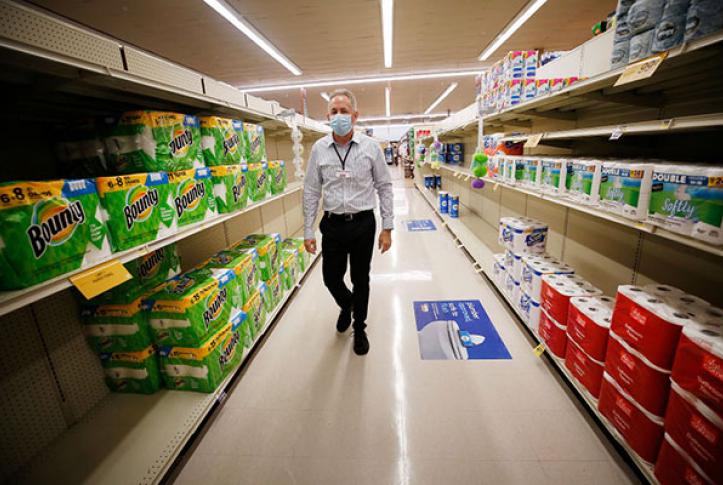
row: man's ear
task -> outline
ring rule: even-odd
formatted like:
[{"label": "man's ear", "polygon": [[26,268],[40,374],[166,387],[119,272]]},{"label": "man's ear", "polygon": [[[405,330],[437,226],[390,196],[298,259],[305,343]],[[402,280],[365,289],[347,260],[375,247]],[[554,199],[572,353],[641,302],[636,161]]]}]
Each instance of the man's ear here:
[{"label": "man's ear", "polygon": [[356,123],[357,119],[358,119],[359,113],[358,111],[354,111],[352,115],[352,119],[353,123]]}]

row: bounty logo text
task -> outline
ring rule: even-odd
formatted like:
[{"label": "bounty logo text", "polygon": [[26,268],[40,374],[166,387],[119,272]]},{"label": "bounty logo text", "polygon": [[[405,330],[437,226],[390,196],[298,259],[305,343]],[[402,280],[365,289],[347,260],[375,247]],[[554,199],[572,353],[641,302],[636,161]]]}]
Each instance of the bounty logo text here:
[{"label": "bounty logo text", "polygon": [[246,184],[246,179],[245,175],[241,174],[235,178],[234,184],[232,188],[232,193],[234,202],[238,202],[238,201],[242,194],[244,188]]},{"label": "bounty logo text", "polygon": [[165,249],[161,248],[152,253],[148,256],[143,259],[140,264],[138,268],[138,273],[141,280],[147,279],[155,274],[158,270],[164,258]]},{"label": "bounty logo text", "polygon": [[199,205],[200,201],[206,194],[206,188],[204,183],[202,182],[195,183],[194,181],[190,180],[180,184],[177,195],[174,199],[174,203],[178,217],[180,218],[186,211],[195,209]]},{"label": "bounty logo text", "polygon": [[222,344],[222,349],[218,360],[221,368],[223,369],[232,359],[235,353],[236,347],[240,340],[240,333],[237,331],[233,331],[227,341]]},{"label": "bounty logo text", "polygon": [[80,201],[70,202],[64,199],[54,199],[37,204],[34,211],[31,225],[26,231],[31,244],[35,258],[40,258],[45,252],[48,246],[57,246],[62,244],[72,236],[76,228],[86,220],[83,207]]},{"label": "bounty logo text", "polygon": [[159,200],[159,195],[157,189],[149,189],[143,185],[135,188],[128,192],[125,205],[123,209],[127,229],[130,230],[133,226],[135,222],[141,222],[147,219],[153,211],[154,207],[158,206]]},{"label": "bounty logo text", "polygon": [[224,157],[230,153],[235,153],[239,145],[240,141],[238,134],[233,133],[228,136],[224,139],[223,143]]},{"label": "bounty logo text", "polygon": [[223,288],[217,292],[212,293],[207,300],[206,309],[203,313],[203,319],[207,329],[211,323],[218,318],[222,312],[224,304],[227,299],[227,289]]},{"label": "bounty logo text", "polygon": [[189,146],[193,144],[193,133],[189,130],[174,130],[171,141],[169,143],[169,151],[173,157],[180,156],[184,155],[188,150]]}]

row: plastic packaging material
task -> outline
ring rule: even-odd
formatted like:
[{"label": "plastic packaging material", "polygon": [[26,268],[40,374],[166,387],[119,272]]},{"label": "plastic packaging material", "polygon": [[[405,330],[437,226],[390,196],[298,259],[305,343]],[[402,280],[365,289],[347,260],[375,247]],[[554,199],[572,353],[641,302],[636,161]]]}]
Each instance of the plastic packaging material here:
[{"label": "plastic packaging material", "polygon": [[567,343],[568,340],[565,326],[558,322],[547,313],[543,308],[541,311],[538,332],[541,339],[545,344],[548,350],[554,355],[559,358],[564,358],[566,353]]},{"label": "plastic packaging material", "polygon": [[634,35],[630,40],[629,59],[631,63],[645,58],[650,56],[652,52],[653,37],[654,37],[655,32],[654,28]]},{"label": "plastic packaging material", "polygon": [[596,296],[594,297],[577,297],[571,298],[568,314],[567,327],[568,337],[577,343],[584,352],[597,361],[604,361],[607,348],[614,300],[606,296]]},{"label": "plastic packaging material", "polygon": [[614,43],[612,51],[611,64],[611,68],[616,69],[624,66],[628,64],[629,59],[630,45],[630,40],[626,39]]},{"label": "plastic packaging material", "polygon": [[655,466],[654,473],[660,485],[678,485],[682,483],[699,484],[713,484],[713,481],[705,475],[698,465],[682,450],[678,444],[674,442],[670,436],[666,433],[659,452]]},{"label": "plastic packaging material", "polygon": [[565,366],[575,379],[587,389],[596,400],[599,396],[604,370],[604,363],[594,359],[583,350],[575,341],[568,338],[565,356]]},{"label": "plastic packaging material", "polygon": [[660,20],[662,16],[665,4],[665,0],[637,0],[630,8],[627,14],[628,23],[630,27],[632,35],[636,35],[646,31],[652,30]]},{"label": "plastic packaging material", "polygon": [[667,2],[662,19],[656,24],[651,53],[659,53],[674,48],[682,43],[685,35],[686,17],[688,6],[688,0],[674,2]]},{"label": "plastic packaging material", "polygon": [[708,35],[723,29],[723,3],[719,0],[692,0],[687,15],[684,41],[688,42],[703,36]]},{"label": "plastic packaging material", "polygon": [[124,352],[108,353],[102,353],[100,356],[106,383],[113,392],[151,394],[159,390],[161,381],[157,355],[153,344],[141,350]]},{"label": "plastic packaging material", "polygon": [[574,297],[590,297],[602,295],[602,291],[595,287],[585,280],[577,275],[573,274],[547,274],[542,276],[541,297],[540,302],[543,309],[555,320],[564,326],[567,324],[570,300]]}]

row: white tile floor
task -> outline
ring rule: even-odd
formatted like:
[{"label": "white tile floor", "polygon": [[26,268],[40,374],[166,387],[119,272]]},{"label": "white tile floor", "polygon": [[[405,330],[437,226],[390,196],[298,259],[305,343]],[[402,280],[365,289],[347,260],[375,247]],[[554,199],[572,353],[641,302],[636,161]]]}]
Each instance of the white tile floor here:
[{"label": "white tile floor", "polygon": [[[572,396],[542,360],[534,357],[531,344],[486,281],[476,273],[446,231],[407,233],[402,221],[412,218],[435,218],[416,190],[397,176],[395,182],[397,223],[392,251],[374,256],[369,320],[370,354],[363,358],[353,354],[350,333],[340,336],[334,329],[337,311],[321,280],[321,264],[317,265],[247,370],[179,475],[177,483],[309,484],[592,484],[632,483],[636,480]],[[502,361],[424,361],[420,359],[412,304],[413,300],[480,299],[514,359]]]}]

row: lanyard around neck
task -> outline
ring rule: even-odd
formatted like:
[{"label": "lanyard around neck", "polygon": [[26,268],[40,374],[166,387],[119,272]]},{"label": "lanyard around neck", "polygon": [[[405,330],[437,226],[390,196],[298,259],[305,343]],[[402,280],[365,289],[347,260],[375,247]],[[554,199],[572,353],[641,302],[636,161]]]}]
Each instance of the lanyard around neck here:
[{"label": "lanyard around neck", "polygon": [[350,140],[349,145],[349,146],[343,159],[342,158],[338,150],[335,142],[332,143],[332,145],[342,166],[342,170],[345,170],[345,164],[351,149],[354,142]]}]

